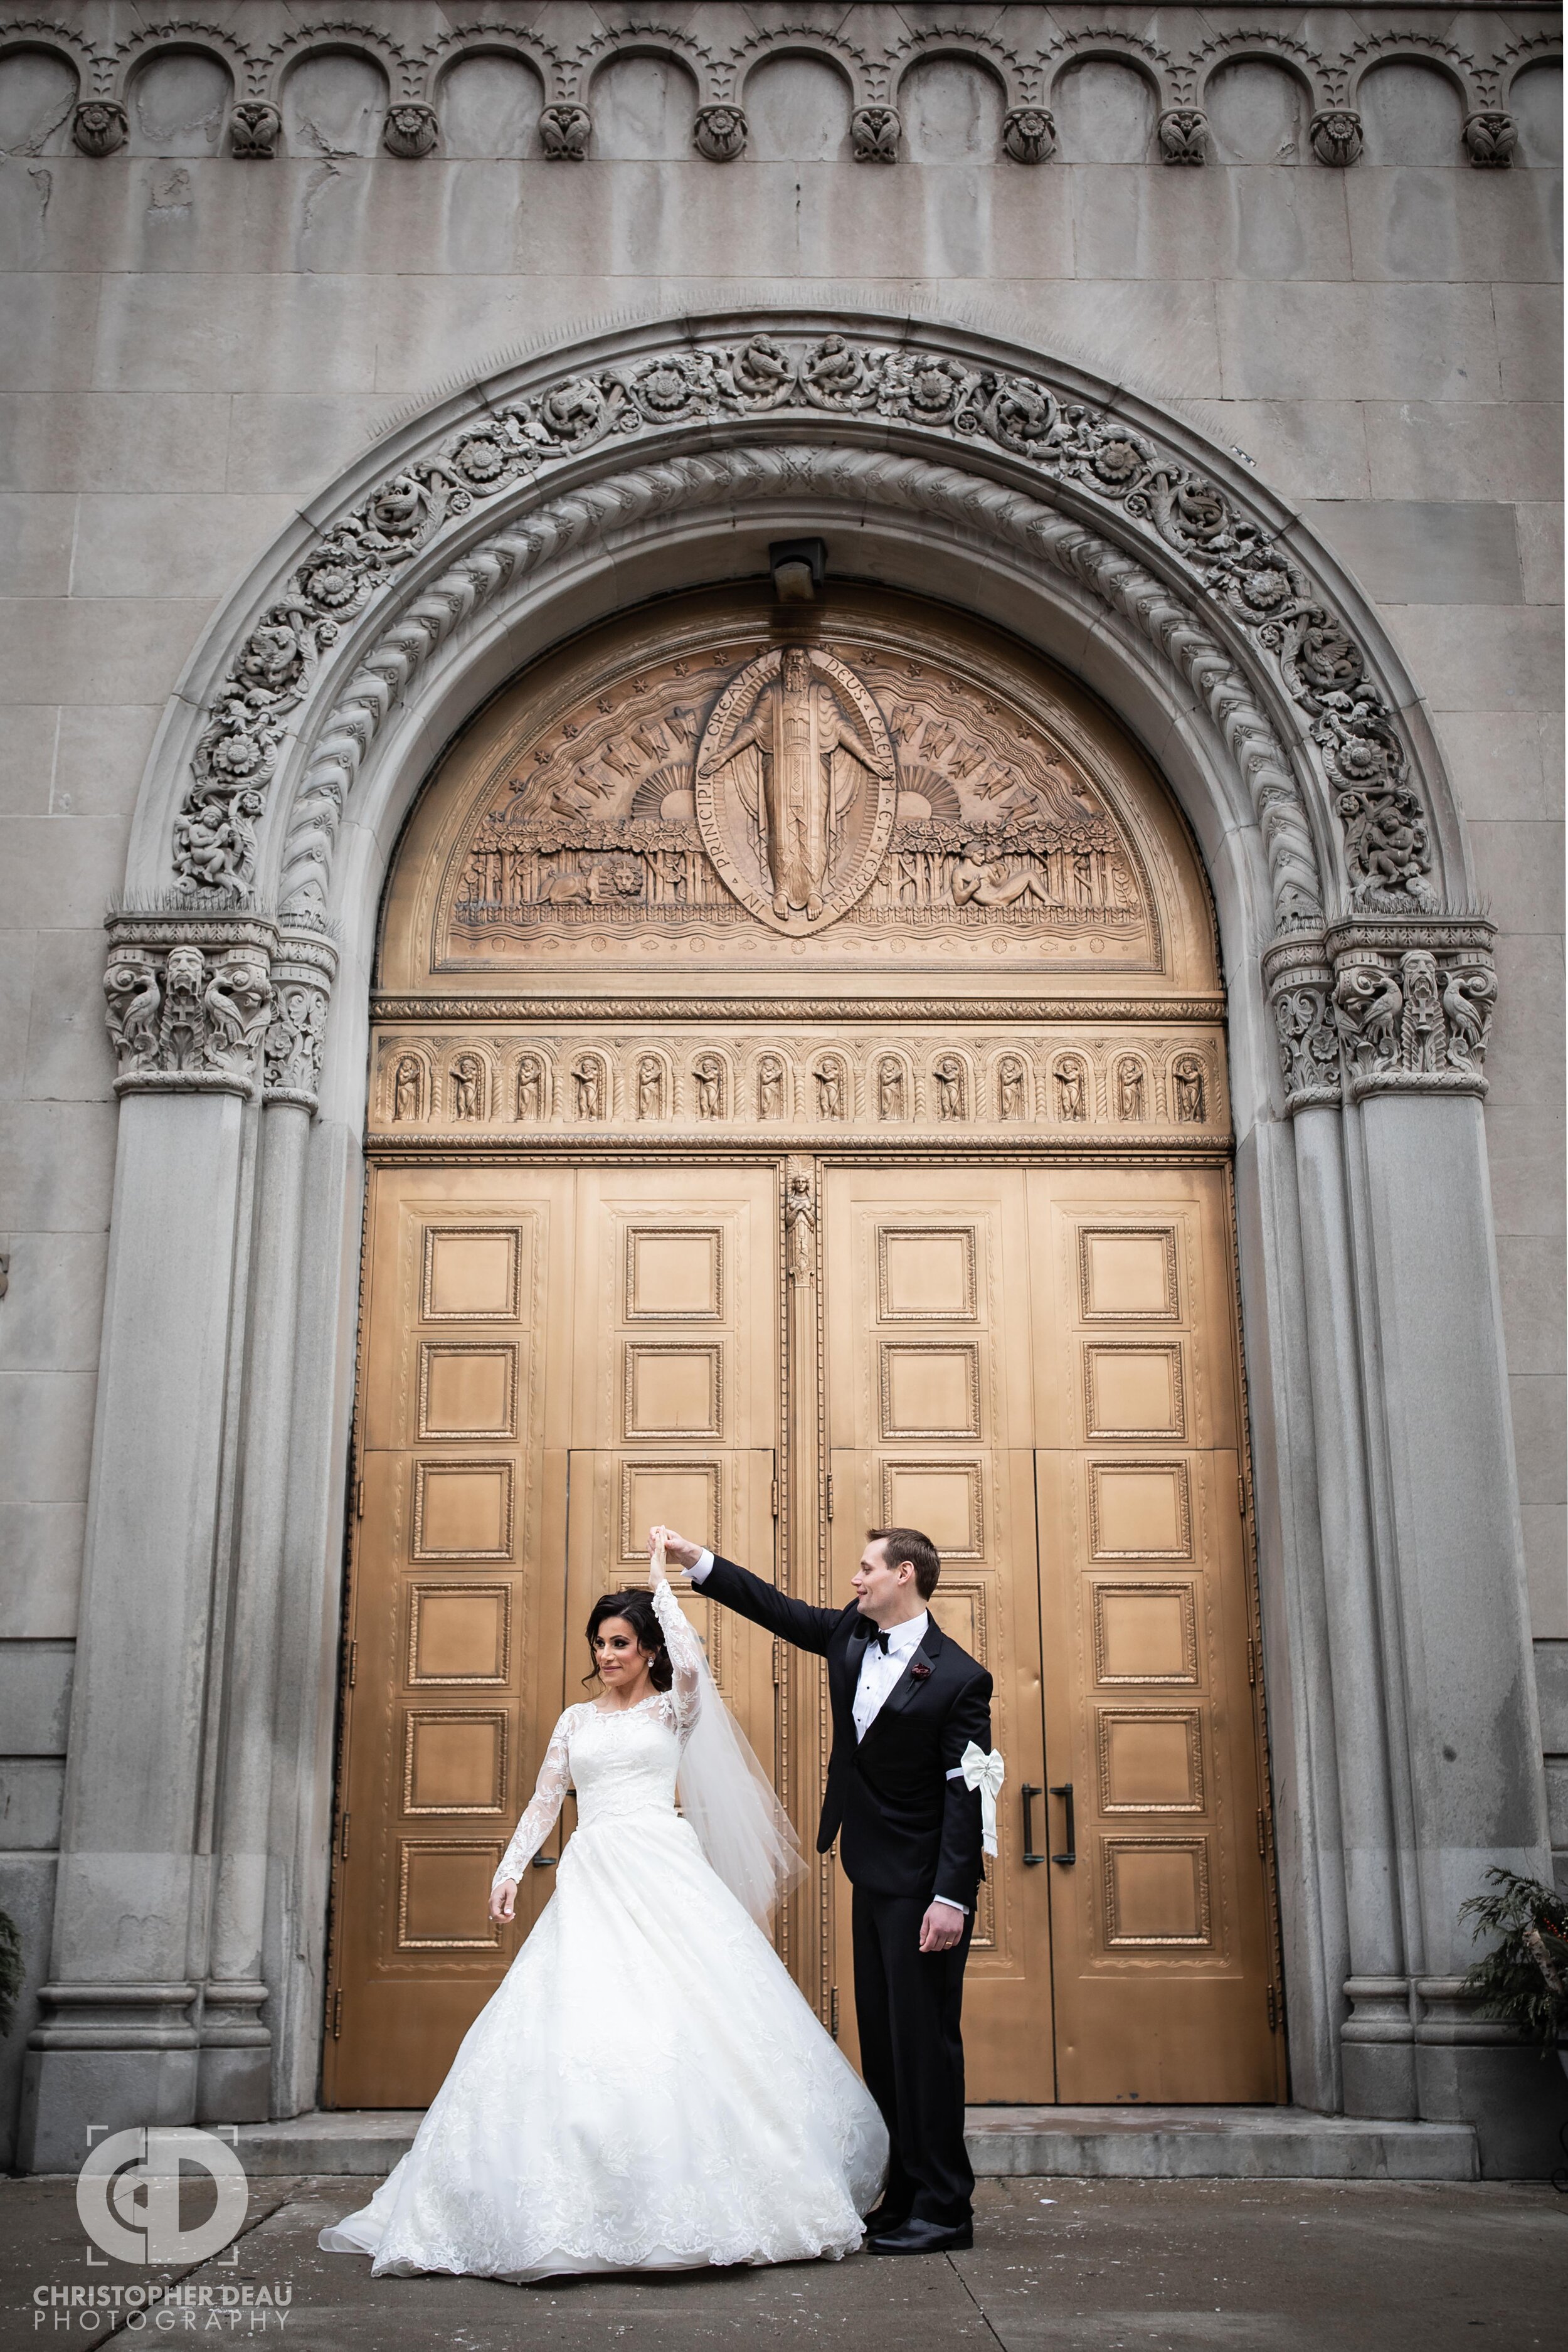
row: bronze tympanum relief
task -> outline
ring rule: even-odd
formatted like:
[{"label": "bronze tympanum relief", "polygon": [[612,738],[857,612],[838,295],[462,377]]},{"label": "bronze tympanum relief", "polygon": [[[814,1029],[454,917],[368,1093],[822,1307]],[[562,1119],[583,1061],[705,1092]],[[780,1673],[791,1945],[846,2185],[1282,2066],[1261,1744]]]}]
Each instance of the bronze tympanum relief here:
[{"label": "bronze tympanum relief", "polygon": [[1164,909],[1180,903],[1183,853],[1153,795],[1140,794],[1092,706],[991,638],[932,626],[928,607],[847,591],[825,612],[785,630],[769,610],[689,598],[660,631],[626,626],[566,649],[539,667],[533,694],[503,697],[483,743],[460,747],[447,769],[435,869],[422,876],[418,966],[434,973],[496,972],[589,955],[756,962],[819,946],[842,961],[942,950],[970,962],[999,953],[1030,968],[1171,974],[1209,945],[1166,936]]}]

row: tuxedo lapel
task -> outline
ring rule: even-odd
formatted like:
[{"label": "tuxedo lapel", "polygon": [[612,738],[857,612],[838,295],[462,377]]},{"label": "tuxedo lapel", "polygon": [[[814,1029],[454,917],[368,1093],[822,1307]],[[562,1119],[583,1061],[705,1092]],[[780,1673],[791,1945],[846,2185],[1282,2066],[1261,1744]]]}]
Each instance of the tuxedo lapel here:
[{"label": "tuxedo lapel", "polygon": [[837,1653],[830,1651],[828,1660],[829,1693],[836,1727],[845,1728],[853,1743],[853,1706],[869,1630],[863,1635],[858,1623],[851,1625],[846,1642]]}]

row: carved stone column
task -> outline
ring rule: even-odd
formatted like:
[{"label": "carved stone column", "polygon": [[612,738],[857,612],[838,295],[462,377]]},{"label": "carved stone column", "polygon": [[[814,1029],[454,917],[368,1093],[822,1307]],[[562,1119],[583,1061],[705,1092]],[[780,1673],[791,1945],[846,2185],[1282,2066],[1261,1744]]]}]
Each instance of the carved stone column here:
[{"label": "carved stone column", "polygon": [[121,1104],[105,1317],[51,1973],[27,2056],[22,2160],[33,2169],[75,2168],[85,2154],[87,2126],[189,2122],[195,2113],[199,1983],[205,1969],[212,1770],[210,1657],[221,1652],[222,1576],[232,1517],[231,1444],[244,1301],[256,1112],[263,1040],[271,1013],[275,927],[263,917],[184,911],[111,917],[105,994]]},{"label": "carved stone column", "polygon": [[1418,2112],[1428,2118],[1468,2117],[1479,2125],[1484,2169],[1497,2169],[1503,2136],[1519,2130],[1521,2105],[1544,2095],[1525,2080],[1531,2054],[1505,2048],[1455,1995],[1454,1983],[1476,1951],[1458,1913],[1494,1863],[1543,1875],[1548,1845],[1481,1098],[1487,1043],[1497,992],[1486,921],[1424,915],[1402,919],[1357,916],[1326,931],[1345,1084],[1347,1158],[1363,1386],[1374,1404],[1367,1430],[1397,1805],[1408,1811],[1405,1966],[1415,1981],[1415,2058]]},{"label": "carved stone column", "polygon": [[263,1039],[263,1119],[258,1164],[229,1654],[224,1706],[208,1981],[202,2011],[198,2119],[227,2122],[265,2119],[270,2111],[271,2029],[261,2014],[269,1994],[264,1953],[278,1938],[267,1927],[288,1896],[271,1883],[288,1866],[289,1843],[270,1837],[285,1574],[285,1540],[306,1157],[337,950],[320,930],[289,925],[280,933],[271,970],[271,1016]]},{"label": "carved stone column", "polygon": [[1278,940],[1263,955],[1294,1137],[1321,1544],[1324,1615],[1331,1685],[1349,1968],[1342,1990],[1352,2010],[1339,2026],[1343,2107],[1351,2115],[1406,2118],[1416,2114],[1413,2027],[1397,1871],[1400,1850],[1387,1738],[1384,1643],[1379,1606],[1359,1363],[1355,1357],[1356,1300],[1342,1118],[1342,1078],[1333,999],[1335,974],[1321,930],[1301,927]]}]

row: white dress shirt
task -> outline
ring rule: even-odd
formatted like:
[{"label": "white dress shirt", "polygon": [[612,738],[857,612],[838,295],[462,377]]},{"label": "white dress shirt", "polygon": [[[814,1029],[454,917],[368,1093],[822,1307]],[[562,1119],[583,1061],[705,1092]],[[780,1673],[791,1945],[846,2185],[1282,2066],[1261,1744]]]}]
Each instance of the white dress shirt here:
[{"label": "white dress shirt", "polygon": [[863,1739],[889,1696],[900,1679],[928,1630],[929,1615],[924,1610],[917,1617],[900,1622],[888,1630],[885,1654],[873,1631],[866,1644],[852,1709],[858,1741]]},{"label": "white dress shirt", "polygon": [[[852,1709],[858,1743],[863,1739],[889,1696],[902,1677],[910,1659],[923,1640],[929,1626],[929,1612],[924,1612],[889,1629],[885,1653],[874,1633],[867,1640]],[[689,1574],[693,1585],[700,1586],[713,1565],[712,1551],[704,1548]],[[934,1898],[967,1915],[968,1907],[951,1897]],[[947,1773],[949,1778],[962,1778],[961,1769]]]}]

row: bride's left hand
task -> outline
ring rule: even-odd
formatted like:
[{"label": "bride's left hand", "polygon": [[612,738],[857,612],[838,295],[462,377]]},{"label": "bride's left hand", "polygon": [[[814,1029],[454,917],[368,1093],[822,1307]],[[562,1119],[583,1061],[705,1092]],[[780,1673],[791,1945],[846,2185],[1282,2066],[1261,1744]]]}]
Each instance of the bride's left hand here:
[{"label": "bride's left hand", "polygon": [[664,1541],[668,1531],[661,1527],[650,1528],[648,1543],[651,1581],[656,1586],[669,1581],[664,1556]]}]

